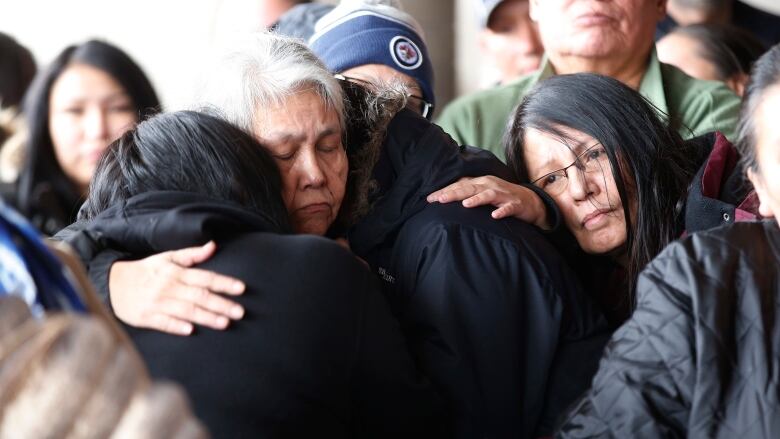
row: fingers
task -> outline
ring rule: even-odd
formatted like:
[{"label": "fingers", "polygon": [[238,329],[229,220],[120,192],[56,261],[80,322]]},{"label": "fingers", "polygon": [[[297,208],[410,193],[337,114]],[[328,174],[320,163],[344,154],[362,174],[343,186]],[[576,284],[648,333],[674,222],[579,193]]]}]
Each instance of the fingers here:
[{"label": "fingers", "polygon": [[216,245],[214,241],[210,241],[203,246],[191,247],[174,251],[166,252],[168,259],[178,265],[185,267],[189,267],[196,264],[201,263],[209,259],[214,253],[216,249]]},{"label": "fingers", "polygon": [[494,210],[491,214],[492,218],[497,219],[501,219],[515,216],[515,204],[507,203]]},{"label": "fingers", "polygon": [[469,208],[481,206],[486,205],[496,205],[500,202],[498,193],[492,189],[486,189],[462,201],[463,206]]},{"label": "fingers", "polygon": [[443,203],[447,203],[455,201],[462,201],[477,194],[480,190],[478,186],[472,183],[473,179],[469,180],[462,180],[452,184],[431,194],[426,198],[429,203],[436,202]]},{"label": "fingers", "polygon": [[156,309],[156,314],[161,314],[169,317],[177,321],[186,323],[192,326],[193,324],[206,327],[217,330],[222,330],[227,328],[231,319],[203,308],[190,301],[179,300],[171,298],[167,298],[160,301]]},{"label": "fingers", "polygon": [[157,314],[150,315],[146,322],[142,322],[139,326],[145,327],[151,329],[176,335],[185,336],[190,335],[194,329],[193,325],[185,321],[169,316],[169,315],[157,313]]},{"label": "fingers", "polygon": [[180,281],[188,286],[205,289],[214,292],[227,294],[235,296],[242,294],[245,290],[245,284],[241,281],[237,279],[210,271],[201,269],[189,268],[184,268],[180,273],[178,277]]},{"label": "fingers", "polygon": [[[244,309],[241,305],[203,288],[189,287],[177,288],[175,292],[172,292],[172,299],[191,304],[196,307],[222,317],[236,320],[241,319],[244,315]],[[193,321],[186,315],[176,315],[189,321]]]}]

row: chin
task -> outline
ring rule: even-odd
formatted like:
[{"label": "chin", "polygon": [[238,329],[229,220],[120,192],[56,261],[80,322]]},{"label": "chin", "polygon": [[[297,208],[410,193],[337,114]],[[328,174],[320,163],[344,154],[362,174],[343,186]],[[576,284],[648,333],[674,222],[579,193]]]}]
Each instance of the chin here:
[{"label": "chin", "polygon": [[605,32],[595,32],[590,34],[574,36],[567,52],[572,55],[584,57],[591,57],[596,58],[609,56],[615,53],[614,41],[623,41],[621,37],[617,37],[610,35],[605,35]]},{"label": "chin", "polygon": [[603,237],[607,239],[581,240],[583,241],[578,240],[579,245],[586,253],[596,255],[604,255],[613,256],[621,253],[625,251],[626,239],[625,237],[617,237],[612,235]]},{"label": "chin", "polygon": [[313,220],[315,221],[303,222],[305,223],[294,224],[293,228],[296,234],[308,234],[321,236],[325,236],[332,222],[328,221],[325,221]]}]

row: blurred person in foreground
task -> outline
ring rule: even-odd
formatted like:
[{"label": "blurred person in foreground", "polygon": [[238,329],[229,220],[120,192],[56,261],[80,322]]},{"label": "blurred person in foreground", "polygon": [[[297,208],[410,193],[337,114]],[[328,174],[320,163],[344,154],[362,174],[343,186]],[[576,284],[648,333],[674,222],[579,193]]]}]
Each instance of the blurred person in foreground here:
[{"label": "blurred person in foreground", "polygon": [[[774,438],[780,435],[777,371],[780,367],[780,322],[776,311],[780,293],[780,232],[776,218],[767,221],[738,223],[694,234],[670,245],[641,273],[637,287],[637,308],[630,320],[614,334],[605,352],[591,389],[566,417],[557,436],[567,438],[615,437]],[[750,79],[741,116],[739,145],[748,177],[759,195],[761,215],[774,218],[780,210],[780,131],[776,121],[780,106],[780,46],[775,46],[757,62]]]},{"label": "blurred person in foreground", "polygon": [[82,271],[71,254],[60,247],[47,246],[37,230],[16,211],[0,199],[0,374],[3,384],[0,388],[0,437],[128,437],[197,439],[209,437],[204,428],[193,416],[185,393],[178,386],[150,381],[146,367],[126,337],[97,300]]}]

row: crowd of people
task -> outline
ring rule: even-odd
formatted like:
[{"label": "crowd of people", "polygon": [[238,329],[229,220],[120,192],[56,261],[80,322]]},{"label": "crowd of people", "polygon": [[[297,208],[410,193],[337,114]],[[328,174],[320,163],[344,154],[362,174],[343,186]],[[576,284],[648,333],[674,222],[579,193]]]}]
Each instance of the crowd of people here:
[{"label": "crowd of people", "polygon": [[[150,409],[111,409],[112,422],[129,431],[148,421],[151,437],[248,437],[775,437],[780,434],[780,318],[775,311],[780,297],[780,229],[774,217],[780,206],[780,128],[773,122],[780,109],[780,18],[733,0],[475,0],[480,46],[496,74],[494,86],[437,108],[432,63],[423,27],[397,0],[343,0],[337,5],[292,1],[270,2],[262,21],[267,30],[245,36],[214,58],[187,111],[165,111],[147,74],[120,48],[102,39],[73,44],[38,72],[30,52],[10,36],[0,35],[0,351],[0,380],[22,374],[19,364],[32,364],[39,379],[12,378],[8,393],[0,388],[0,433],[23,425],[29,435],[107,437],[115,428],[94,420],[99,408],[61,410],[56,427],[37,430],[17,415],[24,406],[56,411],[58,398],[67,399],[75,357],[101,378],[101,392],[132,369],[135,378],[117,389],[117,401],[156,400],[146,379],[172,381],[184,391],[167,390],[176,423],[149,422]],[[85,269],[83,292],[75,287],[46,248],[57,245],[72,249]],[[114,338],[83,320],[62,317],[88,311],[100,316]],[[63,390],[42,398],[40,382]],[[62,344],[55,361],[46,335]],[[47,238],[42,246],[29,226]],[[103,344],[91,355],[90,339]]]}]

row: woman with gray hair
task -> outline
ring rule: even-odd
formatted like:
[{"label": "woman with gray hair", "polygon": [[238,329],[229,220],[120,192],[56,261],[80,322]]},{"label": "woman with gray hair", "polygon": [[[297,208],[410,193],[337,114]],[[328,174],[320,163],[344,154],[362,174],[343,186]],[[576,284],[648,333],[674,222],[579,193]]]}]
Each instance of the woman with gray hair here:
[{"label": "woman with gray hair", "polygon": [[[343,143],[344,123],[344,98],[340,84],[301,41],[265,32],[247,37],[222,54],[202,89],[199,104],[255,136],[271,155],[279,168],[283,184],[282,195],[293,232],[338,237],[350,220],[344,213],[356,211],[356,186],[364,186],[357,174],[347,183],[349,168],[346,148]],[[229,320],[242,319],[244,309],[219,294],[241,295],[245,286],[238,280],[195,269],[188,268],[209,258],[216,251],[213,242],[202,247],[162,253],[139,261],[121,261],[124,255],[114,252],[97,258],[92,265],[91,275],[100,290],[107,293],[116,316],[130,325],[150,328],[181,335],[191,334],[195,324],[217,329],[226,329]],[[138,285],[147,286],[140,291]]]}]

